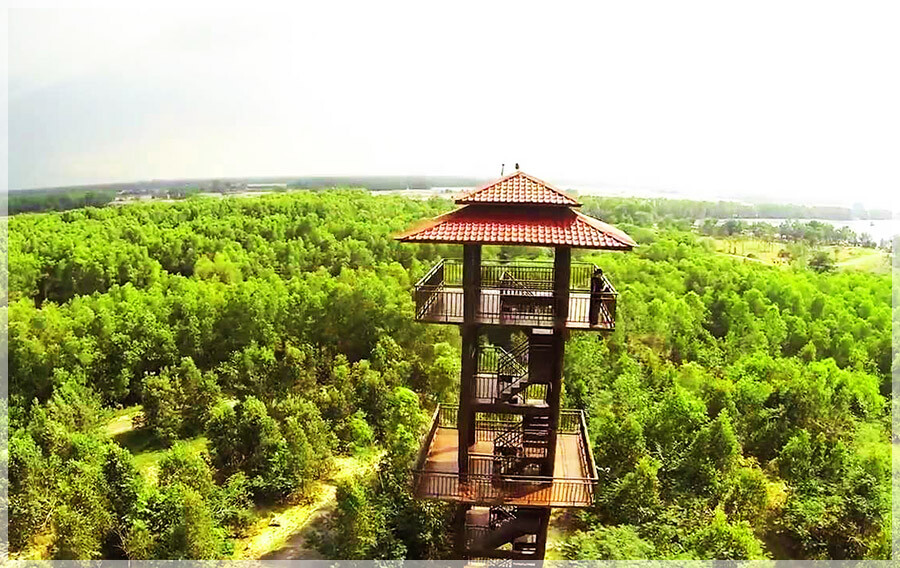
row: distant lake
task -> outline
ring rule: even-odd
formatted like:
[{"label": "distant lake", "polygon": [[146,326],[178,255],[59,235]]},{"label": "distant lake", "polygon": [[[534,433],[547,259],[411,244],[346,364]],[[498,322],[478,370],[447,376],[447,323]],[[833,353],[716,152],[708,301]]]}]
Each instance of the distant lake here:
[{"label": "distant lake", "polygon": [[[900,219],[876,220],[837,220],[815,219],[820,222],[830,224],[836,228],[847,227],[859,236],[866,232],[875,242],[879,244],[884,240],[891,241],[896,235],[900,234]],[[814,219],[786,219],[764,218],[745,218],[736,220],[748,223],[765,223],[776,226],[780,225],[786,221],[797,221],[806,223]]]}]

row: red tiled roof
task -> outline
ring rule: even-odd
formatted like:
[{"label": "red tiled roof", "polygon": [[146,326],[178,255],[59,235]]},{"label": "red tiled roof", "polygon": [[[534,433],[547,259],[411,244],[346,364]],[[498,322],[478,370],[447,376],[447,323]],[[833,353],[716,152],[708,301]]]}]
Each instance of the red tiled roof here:
[{"label": "red tiled roof", "polygon": [[556,206],[581,206],[579,202],[562,191],[543,181],[521,171],[517,171],[486,185],[461,195],[455,201],[459,204],[522,204]]},{"label": "red tiled roof", "polygon": [[426,242],[500,244],[535,246],[564,246],[597,249],[629,250],[637,244],[624,232],[610,225],[567,208],[536,208],[500,206],[468,205],[447,214],[434,218],[424,225],[400,235],[396,239],[406,242]]}]

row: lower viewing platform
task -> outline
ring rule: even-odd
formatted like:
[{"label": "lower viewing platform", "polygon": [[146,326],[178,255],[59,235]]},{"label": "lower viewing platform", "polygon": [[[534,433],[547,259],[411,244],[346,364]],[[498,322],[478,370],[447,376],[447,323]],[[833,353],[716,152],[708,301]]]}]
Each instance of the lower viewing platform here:
[{"label": "lower viewing platform", "polygon": [[459,478],[458,451],[457,407],[439,406],[430,428],[423,441],[413,473],[414,491],[417,497],[481,505],[499,504],[538,507],[587,507],[593,503],[595,489],[598,481],[582,410],[561,410],[552,476],[528,475],[511,475],[501,472],[509,463],[506,458],[494,454],[494,440],[521,423],[522,416],[478,413],[476,417],[476,442],[469,450],[468,473],[464,481]]}]

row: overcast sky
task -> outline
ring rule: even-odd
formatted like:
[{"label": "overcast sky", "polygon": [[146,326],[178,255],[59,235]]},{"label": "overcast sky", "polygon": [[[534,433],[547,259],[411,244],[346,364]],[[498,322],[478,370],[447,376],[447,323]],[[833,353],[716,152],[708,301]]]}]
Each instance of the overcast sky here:
[{"label": "overcast sky", "polygon": [[12,8],[9,15],[9,187],[20,188],[161,178],[302,175],[416,174],[496,176],[501,162],[520,162],[524,170],[550,181],[589,183],[604,187],[673,190],[706,196],[767,195],[794,202],[887,205],[900,189],[900,5],[896,2],[629,2],[563,6],[557,3],[390,3],[342,4],[318,1],[307,7],[152,2],[133,7],[101,2],[60,3],[51,9]]}]

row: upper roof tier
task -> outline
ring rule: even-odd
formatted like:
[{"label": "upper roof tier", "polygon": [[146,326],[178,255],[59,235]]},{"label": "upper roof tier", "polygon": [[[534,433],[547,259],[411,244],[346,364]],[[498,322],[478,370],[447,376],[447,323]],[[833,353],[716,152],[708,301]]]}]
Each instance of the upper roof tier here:
[{"label": "upper roof tier", "polygon": [[539,246],[567,246],[579,248],[618,250],[631,250],[636,244],[626,233],[606,223],[565,207],[539,208],[521,206],[469,205],[430,220],[426,223],[398,236],[397,239],[406,242],[426,242]]},{"label": "upper roof tier", "polygon": [[520,171],[516,172],[460,196],[455,201],[462,206],[454,211],[431,219],[396,237],[399,241],[475,244],[492,244],[538,246],[564,246],[582,248],[616,250],[630,250],[637,244],[626,233],[606,223],[572,209],[582,204],[553,186]]},{"label": "upper roof tier", "polygon": [[544,181],[517,170],[513,173],[475,189],[458,196],[455,201],[459,204],[529,205],[533,206],[578,207],[582,204],[561,190]]}]

